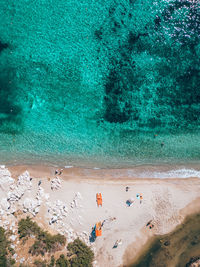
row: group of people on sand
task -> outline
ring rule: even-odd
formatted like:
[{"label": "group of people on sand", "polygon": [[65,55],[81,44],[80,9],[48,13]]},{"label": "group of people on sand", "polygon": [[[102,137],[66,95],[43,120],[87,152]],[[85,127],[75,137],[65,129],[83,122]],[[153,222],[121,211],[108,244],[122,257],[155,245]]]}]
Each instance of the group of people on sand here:
[{"label": "group of people on sand", "polygon": [[[140,205],[142,202],[143,198],[142,194],[138,194],[137,193],[136,198],[140,200]],[[127,185],[125,189],[126,191],[127,193],[130,188],[129,185],[128,187]],[[132,206],[128,204],[129,202],[133,203],[133,201],[128,201],[126,202],[128,206]]]},{"label": "group of people on sand", "polygon": [[[61,175],[63,171],[63,169],[56,169],[55,171],[55,175]],[[39,180],[38,185],[39,187],[42,183],[42,180]],[[32,181],[32,178],[31,179]]]},{"label": "group of people on sand", "polygon": [[63,171],[63,169],[56,169],[55,171],[55,175],[61,175]]},{"label": "group of people on sand", "polygon": [[150,230],[151,229],[154,227],[154,223],[153,225],[152,220],[150,220],[146,225],[147,228],[148,226]]}]

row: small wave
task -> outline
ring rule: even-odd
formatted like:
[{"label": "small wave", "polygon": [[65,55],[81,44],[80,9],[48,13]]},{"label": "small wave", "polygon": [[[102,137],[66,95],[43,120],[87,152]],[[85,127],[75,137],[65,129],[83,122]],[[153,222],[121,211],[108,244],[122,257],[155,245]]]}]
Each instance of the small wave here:
[{"label": "small wave", "polygon": [[182,168],[182,169],[173,170],[162,172],[163,171],[157,172],[150,171],[142,172],[137,174],[137,177],[142,178],[189,178],[193,177],[200,178],[200,172],[199,170],[191,169]]},{"label": "small wave", "polygon": [[64,168],[73,168],[75,166],[70,165],[68,166],[64,166]]}]

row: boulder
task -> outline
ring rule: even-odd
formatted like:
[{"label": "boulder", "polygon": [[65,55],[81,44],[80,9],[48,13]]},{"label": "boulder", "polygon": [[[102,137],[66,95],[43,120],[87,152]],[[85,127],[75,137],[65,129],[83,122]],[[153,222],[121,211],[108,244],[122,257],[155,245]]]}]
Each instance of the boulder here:
[{"label": "boulder", "polygon": [[13,235],[11,235],[10,238],[10,240],[14,242],[16,240],[17,236]]},{"label": "boulder", "polygon": [[10,207],[10,203],[6,200],[8,199],[5,198],[1,199],[1,201],[0,205],[1,203],[1,208],[5,211],[7,211]]},{"label": "boulder", "polygon": [[55,178],[51,181],[51,189],[54,190],[58,190],[61,186],[61,180],[57,177]]},{"label": "boulder", "polygon": [[38,213],[39,212],[39,208],[40,204],[39,203],[36,199],[30,198],[25,198],[24,202],[23,203],[23,210],[26,214],[26,212],[30,212],[31,214],[35,216],[37,212]]},{"label": "boulder", "polygon": [[0,185],[3,190],[8,190],[9,187],[13,184],[15,180],[12,178],[10,173],[7,168],[6,169],[4,165],[1,165],[0,168]]}]

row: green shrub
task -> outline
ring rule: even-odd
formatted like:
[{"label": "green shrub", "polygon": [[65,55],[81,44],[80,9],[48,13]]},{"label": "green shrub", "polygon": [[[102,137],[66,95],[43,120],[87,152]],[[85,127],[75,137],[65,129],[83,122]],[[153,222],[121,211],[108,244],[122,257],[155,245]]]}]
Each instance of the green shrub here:
[{"label": "green shrub", "polygon": [[37,235],[40,233],[40,227],[36,224],[38,223],[33,222],[30,218],[29,216],[25,219],[21,219],[18,224],[18,229],[19,237],[22,238],[29,236],[32,234]]},{"label": "green shrub", "polygon": [[54,252],[62,248],[63,245],[65,245],[66,239],[63,235],[59,234],[56,235],[52,235],[46,231],[44,231],[38,226],[36,222],[34,222],[28,217],[25,219],[23,219],[19,221],[18,226],[18,232],[20,236],[20,238],[26,238],[32,234],[34,234],[36,239],[33,245],[30,247],[29,252],[33,255],[43,255],[47,252]]},{"label": "green shrub", "polygon": [[7,249],[7,240],[5,235],[5,231],[1,226],[0,228],[0,266],[7,266],[7,261],[6,259],[7,251],[6,247]]},{"label": "green shrub", "polygon": [[54,267],[55,263],[55,259],[54,256],[51,256],[51,260],[49,265],[47,266],[50,267]]},{"label": "green shrub", "polygon": [[60,259],[57,259],[56,263],[56,267],[70,267],[70,264],[67,258],[62,254],[61,254],[59,258]]},{"label": "green shrub", "polygon": [[55,235],[52,235],[47,232],[41,232],[37,237],[37,239],[31,247],[30,246],[29,252],[33,255],[40,255],[38,254],[44,255],[46,251],[47,252],[54,252],[62,248],[63,245],[65,245],[66,239],[65,237],[59,234]]},{"label": "green shrub", "polygon": [[11,248],[10,247],[10,243],[7,239],[6,236],[5,231],[1,226],[0,229],[0,265],[1,267],[5,267],[13,265],[16,262],[8,256],[10,254],[7,252],[13,252]]},{"label": "green shrub", "polygon": [[34,264],[35,266],[40,267],[47,267],[46,261],[36,260],[35,259]]},{"label": "green shrub", "polygon": [[84,243],[79,239],[77,239],[73,242],[68,244],[67,248],[69,252],[68,255],[70,258],[70,263],[72,267],[92,267],[92,263],[94,259],[94,254],[92,250]]},{"label": "green shrub", "polygon": [[[60,249],[66,244],[66,239],[62,234],[52,235],[46,231],[43,231],[36,223],[31,221],[31,220],[28,216],[26,219],[22,219],[18,224],[19,227],[18,230],[20,237],[24,239],[33,234],[35,235],[35,240],[34,244],[30,247],[29,252],[33,255],[43,255],[48,252],[49,253],[55,252]],[[61,255],[56,261],[53,255],[49,264],[45,261],[35,261],[35,265],[39,267],[54,267],[56,264],[56,267],[92,267],[92,263],[94,259],[94,254],[92,250],[84,243],[80,239],[76,239],[75,241],[68,244],[67,248],[68,252],[67,256]]]}]

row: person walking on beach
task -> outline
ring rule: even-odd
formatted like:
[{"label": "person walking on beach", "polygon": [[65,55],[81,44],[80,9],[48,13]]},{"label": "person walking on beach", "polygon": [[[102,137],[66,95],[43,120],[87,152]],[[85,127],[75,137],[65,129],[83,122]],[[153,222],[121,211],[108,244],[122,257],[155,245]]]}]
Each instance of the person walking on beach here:
[{"label": "person walking on beach", "polygon": [[126,191],[127,193],[130,188],[129,186],[126,186]]},{"label": "person walking on beach", "polygon": [[143,198],[141,194],[140,195],[140,205],[142,202]]}]

